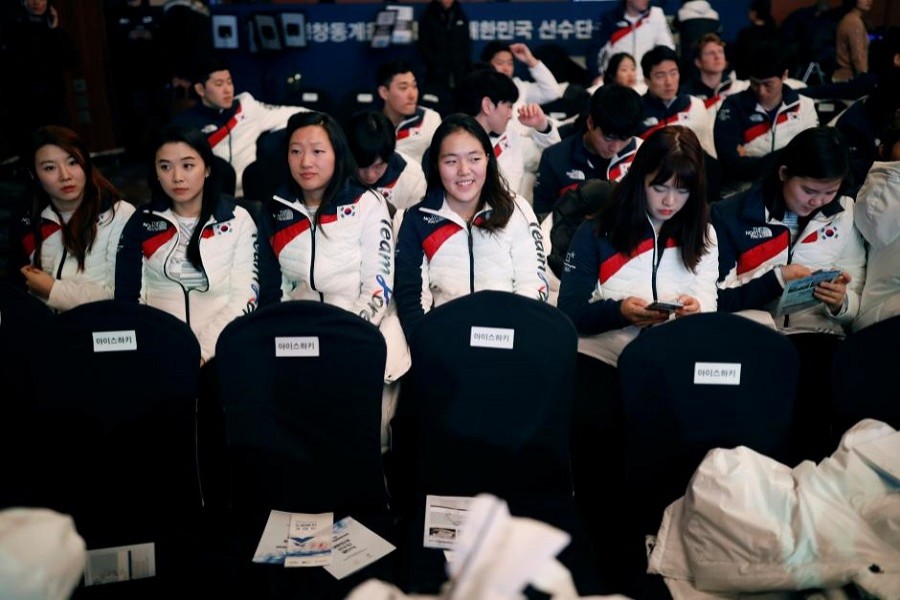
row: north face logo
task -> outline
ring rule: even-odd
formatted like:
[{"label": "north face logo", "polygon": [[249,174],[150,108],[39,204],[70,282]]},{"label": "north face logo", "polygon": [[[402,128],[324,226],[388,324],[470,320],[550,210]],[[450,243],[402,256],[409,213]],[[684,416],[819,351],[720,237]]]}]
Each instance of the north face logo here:
[{"label": "north face logo", "polygon": [[745,234],[748,238],[753,239],[765,239],[773,237],[773,231],[768,227],[760,226],[762,227],[754,227],[746,231]]}]

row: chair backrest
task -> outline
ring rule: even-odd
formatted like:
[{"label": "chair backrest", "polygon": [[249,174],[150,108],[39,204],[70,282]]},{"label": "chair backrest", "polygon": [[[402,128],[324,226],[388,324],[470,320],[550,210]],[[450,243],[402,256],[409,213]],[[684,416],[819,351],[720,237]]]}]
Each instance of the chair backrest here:
[{"label": "chair backrest", "polygon": [[571,495],[571,474],[569,464],[569,431],[573,401],[577,339],[574,326],[562,312],[544,303],[506,292],[482,291],[453,300],[426,314],[410,341],[412,368],[409,383],[413,406],[400,406],[398,410],[410,409],[415,433],[416,487],[419,492],[467,496],[487,492],[511,500],[523,494],[542,493]]},{"label": "chair backrest", "polygon": [[665,507],[683,494],[693,472],[711,448],[744,445],[780,461],[789,460],[789,437],[798,373],[798,358],[794,346],[780,333],[743,317],[728,313],[703,313],[683,318],[646,330],[624,349],[618,363],[624,418],[626,445],[626,500],[644,533],[655,533]]},{"label": "chair backrest", "polygon": [[333,513],[335,522],[349,515],[382,538],[393,539],[382,465],[380,437],[381,405],[386,354],[385,340],[376,327],[349,311],[315,301],[290,301],[267,306],[229,323],[218,339],[215,359],[222,402],[224,406],[228,464],[231,474],[230,503],[212,542],[227,550],[214,564],[214,575],[227,572],[228,594],[251,597],[324,599],[346,597],[363,579],[374,578],[390,581],[393,577],[393,554],[339,581],[321,569],[285,569],[281,565],[251,563],[271,510],[299,513]]},{"label": "chair backrest", "polygon": [[190,533],[202,506],[196,460],[196,419],[197,376],[200,359],[199,344],[187,324],[167,313],[149,306],[110,300],[84,304],[56,316],[41,353],[44,366],[36,382],[41,425],[42,467],[41,505],[72,515],[89,549],[155,542],[157,574],[162,577],[184,567],[183,558],[193,539]]},{"label": "chair backrest", "polygon": [[570,438],[577,356],[577,334],[573,324],[557,307],[505,291],[480,291],[453,300],[427,313],[409,340],[413,365],[404,382],[396,416],[402,418],[409,443],[395,448],[412,455],[413,466],[409,467],[409,458],[399,457],[412,482],[406,507],[402,506],[406,549],[399,577],[407,588],[428,593],[436,591],[446,576],[442,554],[422,548],[422,532],[426,520],[425,495],[474,496],[485,491],[506,500],[513,514],[534,518],[562,529],[573,537],[557,558],[569,570],[580,594],[599,593],[593,550],[574,504],[570,454]]},{"label": "chair backrest", "polygon": [[20,460],[22,449],[32,447],[40,430],[36,409],[32,370],[43,366],[43,371],[47,373],[48,363],[37,364],[39,353],[46,342],[46,333],[55,315],[41,300],[7,282],[0,282],[0,380],[3,386],[2,412],[0,412],[0,454],[3,458],[3,483],[0,487],[0,508],[15,505],[30,505],[31,481],[36,474],[27,461]]},{"label": "chair backrest", "polygon": [[896,370],[900,362],[900,351],[897,344],[900,339],[900,314],[868,326],[847,336],[835,349],[833,368],[833,412],[832,431],[835,443],[853,425],[865,418],[873,418],[886,422],[896,429],[900,429],[900,405],[897,401],[894,386],[896,382]]},{"label": "chair backrest", "polygon": [[355,515],[364,523],[359,514],[386,510],[386,497],[381,460],[380,432],[382,387],[386,354],[385,342],[378,329],[352,313],[327,304],[310,301],[289,301],[266,307],[232,322],[222,333],[217,344],[216,359],[226,419],[231,475],[231,506],[240,510],[281,510],[293,512],[331,512]]},{"label": "chair backrest", "polygon": [[222,192],[234,196],[236,189],[236,171],[230,162],[219,156],[214,156],[214,162],[219,173]]},{"label": "chair backrest", "polygon": [[284,153],[286,132],[284,128],[262,133],[256,140],[257,154],[257,159],[246,167],[243,174],[243,184],[244,198],[256,202],[267,202],[272,196],[288,175]]}]

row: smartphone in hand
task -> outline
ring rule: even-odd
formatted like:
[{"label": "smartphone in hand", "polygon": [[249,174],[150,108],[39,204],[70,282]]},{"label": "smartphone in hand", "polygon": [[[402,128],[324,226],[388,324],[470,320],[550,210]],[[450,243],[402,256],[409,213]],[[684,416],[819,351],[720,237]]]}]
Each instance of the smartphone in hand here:
[{"label": "smartphone in hand", "polygon": [[671,313],[685,306],[681,303],[677,302],[653,302],[644,307],[648,310],[661,311],[659,312]]}]

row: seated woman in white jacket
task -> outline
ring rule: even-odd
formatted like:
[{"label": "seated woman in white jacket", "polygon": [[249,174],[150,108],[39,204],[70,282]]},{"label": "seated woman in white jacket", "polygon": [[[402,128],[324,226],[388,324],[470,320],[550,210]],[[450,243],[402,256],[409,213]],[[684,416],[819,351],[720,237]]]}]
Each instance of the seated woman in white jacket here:
[{"label": "seated woman in white jacket", "polygon": [[397,386],[392,384],[409,368],[408,352],[396,315],[389,315],[394,278],[394,238],[388,204],[383,196],[358,179],[358,168],[344,131],[331,115],[318,112],[297,113],[289,119],[286,130],[286,181],[264,206],[260,218],[260,270],[262,303],[295,300],[314,300],[338,306],[381,328],[387,347],[382,424],[382,447],[387,450],[389,433],[387,427],[396,404]]},{"label": "seated woman in white jacket", "polygon": [[[613,190],[607,203],[579,227],[569,246],[560,285],[558,307],[571,318],[579,334],[572,463],[576,497],[593,536],[598,542],[605,534],[599,528],[610,511],[622,508],[610,505],[614,495],[596,490],[596,473],[610,466],[606,483],[613,487],[623,482],[615,479],[624,444],[621,436],[621,401],[618,391],[617,361],[622,349],[646,328],[697,313],[717,310],[716,284],[718,261],[716,234],[709,221],[703,152],[695,132],[677,124],[654,131],[641,145],[627,174]],[[680,306],[653,308],[658,301]]]},{"label": "seated woman in white jacket", "polygon": [[418,323],[430,309],[461,296],[483,290],[507,291],[545,301],[547,297],[546,262],[540,228],[529,204],[511,190],[502,176],[489,138],[484,128],[471,116],[458,113],[446,117],[434,134],[428,154],[426,171],[427,191],[424,200],[398,215],[397,270],[395,295],[398,315],[408,338]]},{"label": "seated woman in white jacket", "polygon": [[356,163],[343,130],[332,116],[322,112],[304,112],[291,117],[286,128],[286,163],[289,173],[287,180],[264,206],[260,218],[260,229],[263,242],[260,246],[261,300],[263,304],[281,300],[316,300],[343,308],[378,326],[386,314],[393,288],[394,262],[393,230],[386,201],[382,196],[358,180]]},{"label": "seated woman in white jacket", "polygon": [[201,365],[213,358],[218,337],[227,324],[238,317],[254,310],[258,303],[257,248],[257,228],[248,212],[219,191],[219,175],[212,151],[204,135],[195,129],[174,125],[162,130],[154,158],[155,178],[150,178],[151,202],[134,214],[126,227],[118,253],[116,276],[116,299],[139,301],[168,312],[187,323],[198,338],[201,351]]},{"label": "seated woman in white jacket", "polygon": [[27,192],[30,200],[25,214],[14,224],[13,247],[21,256],[13,259],[13,265],[18,267],[30,292],[45,301],[52,309],[63,311],[84,303],[112,298],[115,280],[116,251],[123,228],[134,211],[134,207],[120,197],[118,190],[92,165],[90,153],[84,141],[72,129],[56,126],[46,126],[37,130],[31,138],[29,149],[24,159],[29,175]]},{"label": "seated woman in white jacket", "polygon": [[[850,164],[847,146],[839,131],[833,127],[819,126],[800,131],[773,159],[765,176],[746,192],[713,204],[711,217],[719,238],[718,310],[733,312],[755,309],[770,313],[778,330],[787,335],[799,352],[800,366],[795,413],[797,458],[820,460],[830,449],[830,368],[834,350],[858,314],[861,294],[866,279],[866,253],[863,239],[854,223],[853,199],[842,194],[848,182]],[[795,310],[783,311],[780,302],[785,286],[822,270],[839,272],[835,278],[815,285],[810,303],[800,303]]]}]

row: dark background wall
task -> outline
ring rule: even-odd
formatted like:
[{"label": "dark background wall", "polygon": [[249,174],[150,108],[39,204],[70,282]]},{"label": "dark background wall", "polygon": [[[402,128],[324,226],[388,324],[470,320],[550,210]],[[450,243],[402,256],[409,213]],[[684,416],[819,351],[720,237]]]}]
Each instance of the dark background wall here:
[{"label": "dark background wall", "polygon": [[[253,54],[247,52],[246,33],[241,32],[241,49],[230,51],[237,86],[271,102],[285,101],[287,88],[315,87],[329,91],[337,102],[356,89],[374,89],[374,64],[400,54],[418,61],[414,44],[377,50],[370,48],[368,41],[335,41],[334,34],[342,25],[373,21],[382,4],[355,0],[339,0],[335,3],[294,2],[214,3],[214,14],[236,14],[242,23],[253,14],[300,10],[305,13],[308,25],[321,33],[311,35],[308,48]],[[76,41],[82,53],[82,67],[70,78],[69,103],[76,128],[98,152],[122,146],[120,129],[115,122],[120,111],[114,99],[117,82],[111,73],[104,0],[56,0],[62,25]],[[584,2],[462,2],[471,21],[487,22],[533,22],[531,40],[517,35],[510,41],[526,41],[533,49],[547,43],[561,44],[575,56],[583,54],[587,41],[577,33],[562,35],[558,25],[564,21],[571,24],[590,19],[594,22],[618,0],[599,0]],[[746,22],[746,9],[750,0],[712,0],[711,4],[720,14],[726,40],[731,39]],[[876,0],[868,19],[872,26],[900,25],[900,0]],[[778,21],[797,8],[813,4],[815,0],[773,0],[773,13]],[[544,21],[557,23],[557,33],[550,39],[540,39],[539,26]],[[667,14],[674,14],[681,0],[659,0],[653,3],[662,7]],[[424,9],[424,2],[401,2],[413,7],[416,18]],[[320,41],[323,24],[327,24],[329,33],[325,41]],[[486,41],[481,38],[474,43],[475,53],[479,52]],[[829,4],[837,5],[840,0],[829,0]],[[163,0],[154,0],[158,6]]]}]

